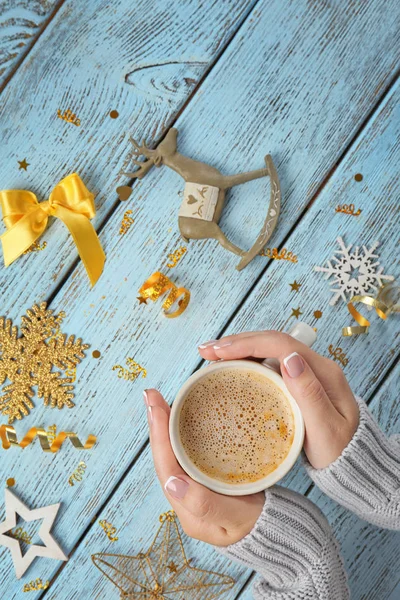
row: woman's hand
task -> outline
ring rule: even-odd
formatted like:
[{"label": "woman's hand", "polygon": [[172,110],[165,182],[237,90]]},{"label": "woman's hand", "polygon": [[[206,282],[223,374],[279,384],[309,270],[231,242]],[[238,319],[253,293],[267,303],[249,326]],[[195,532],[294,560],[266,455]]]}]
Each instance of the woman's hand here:
[{"label": "woman's hand", "polygon": [[260,332],[250,332],[223,338],[218,341],[214,340],[200,345],[199,350],[202,357],[210,361],[249,358],[277,358],[280,362],[282,376],[288,389],[299,405],[304,418],[306,431],[304,448],[308,459],[312,466],[317,469],[325,468],[339,457],[352,438],[357,428],[359,419],[359,411],[357,403],[342,370],[337,363],[322,357],[303,344],[287,334],[274,331],[264,331]]},{"label": "woman's hand", "polygon": [[157,474],[166,496],[176,513],[184,531],[189,536],[217,546],[227,546],[240,540],[250,532],[262,511],[265,498],[264,493],[238,497],[232,497],[221,495],[211,491],[193,480],[186,474],[177,462],[170,443],[169,434],[169,424],[170,408],[158,391],[154,390],[146,390],[144,394],[148,412],[148,419],[150,431],[150,439],[155,467]]}]

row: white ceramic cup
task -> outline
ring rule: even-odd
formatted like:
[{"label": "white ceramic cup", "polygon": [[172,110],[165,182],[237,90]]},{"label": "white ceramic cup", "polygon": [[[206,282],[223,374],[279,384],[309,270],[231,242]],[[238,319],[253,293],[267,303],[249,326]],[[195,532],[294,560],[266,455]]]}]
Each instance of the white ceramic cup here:
[{"label": "white ceramic cup", "polygon": [[[288,390],[279,372],[279,362],[274,359],[268,359],[262,363],[246,360],[232,360],[215,362],[195,372],[185,383],[179,391],[172,406],[169,429],[172,448],[178,461],[187,474],[193,479],[214,491],[222,494],[235,496],[251,494],[261,491],[271,486],[284,477],[296,461],[302,449],[304,438],[304,423],[302,415],[297,403]],[[180,439],[179,428],[179,422],[181,410],[188,393],[192,386],[200,379],[205,376],[227,368],[251,370],[264,376],[280,388],[290,404],[294,418],[294,436],[292,444],[286,457],[275,470],[265,477],[254,482],[239,484],[231,484],[211,478],[199,469],[195,465],[187,455]],[[316,339],[316,333],[311,327],[304,323],[298,323],[288,334],[310,347]]]}]

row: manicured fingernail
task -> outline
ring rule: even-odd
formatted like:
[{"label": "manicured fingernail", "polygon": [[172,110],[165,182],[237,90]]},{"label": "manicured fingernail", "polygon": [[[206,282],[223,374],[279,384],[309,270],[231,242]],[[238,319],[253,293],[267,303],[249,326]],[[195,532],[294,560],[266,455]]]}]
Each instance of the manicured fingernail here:
[{"label": "manicured fingernail", "polygon": [[232,342],[228,341],[223,342],[223,341],[218,343],[213,346],[215,350],[216,350],[227,347],[232,345]]},{"label": "manicured fingernail", "polygon": [[149,406],[147,408],[147,412],[148,422],[150,426],[153,422],[153,407]]},{"label": "manicured fingernail", "polygon": [[149,407],[148,395],[147,390],[143,390],[143,393],[144,401],[147,407],[148,405]]},{"label": "manicured fingernail", "polygon": [[177,478],[178,477],[171,476],[167,481],[164,486],[166,491],[174,498],[179,499],[183,499],[186,494],[189,484],[185,480]]},{"label": "manicured fingernail", "polygon": [[200,349],[204,349],[212,346],[218,341],[216,340],[211,340],[206,342],[205,342],[201,344],[198,346]]},{"label": "manicured fingernail", "polygon": [[295,352],[290,355],[283,360],[284,365],[288,373],[291,378],[295,378],[299,376],[303,373],[304,369],[304,362],[301,356]]}]

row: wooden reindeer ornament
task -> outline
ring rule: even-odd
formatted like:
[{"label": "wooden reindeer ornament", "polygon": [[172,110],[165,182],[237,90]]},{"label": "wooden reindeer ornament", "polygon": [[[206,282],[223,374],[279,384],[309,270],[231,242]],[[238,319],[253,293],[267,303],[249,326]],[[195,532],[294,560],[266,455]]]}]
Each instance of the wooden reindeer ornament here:
[{"label": "wooden reindeer ornament", "polygon": [[[264,247],[270,238],[276,226],[280,210],[280,202],[281,196],[279,180],[274,164],[270,155],[265,156],[265,168],[249,172],[233,175],[223,175],[215,168],[209,165],[189,158],[177,152],[177,143],[178,129],[171,128],[161,143],[154,149],[149,149],[143,141],[141,146],[131,137],[135,156],[142,155],[147,159],[143,162],[134,160],[139,169],[133,172],[122,173],[130,177],[142,179],[153,166],[160,167],[162,163],[177,172],[185,180],[184,198],[179,213],[179,228],[183,239],[187,242],[191,239],[215,239],[226,249],[242,257],[236,269],[240,270],[247,266],[251,261]],[[231,187],[266,176],[270,176],[270,198],[267,215],[262,228],[253,246],[247,251],[242,250],[228,239],[218,225],[224,204],[226,191]],[[133,190],[127,186],[122,186],[116,189],[121,200],[126,200]]]}]

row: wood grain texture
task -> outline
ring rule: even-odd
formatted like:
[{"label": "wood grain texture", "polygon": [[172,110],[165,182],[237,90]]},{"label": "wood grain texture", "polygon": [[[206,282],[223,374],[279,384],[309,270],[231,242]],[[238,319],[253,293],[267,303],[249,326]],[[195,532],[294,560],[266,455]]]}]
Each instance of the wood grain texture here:
[{"label": "wood grain texture", "polygon": [[[366,523],[325,496],[318,488],[314,487],[308,497],[316,503],[328,519],[340,544],[348,576],[352,600],[394,600],[400,597],[400,556],[397,550],[400,542],[400,533],[382,529]],[[400,365],[397,365],[393,370],[377,394],[372,399],[369,406],[382,429],[389,435],[398,434],[400,430],[400,404],[398,396],[398,385],[400,373]],[[253,579],[237,597],[241,600],[251,600]]]},{"label": "wood grain texture", "polygon": [[[156,268],[165,267],[167,254],[181,244],[175,227],[181,182],[167,170],[154,171],[135,187],[130,202],[119,205],[100,235],[108,257],[105,273],[91,292],[81,265],[51,303],[55,310],[66,310],[65,331],[79,334],[103,355],[96,361],[90,354],[78,370],[77,408],[52,413],[39,407],[17,427],[20,433],[38,423],[100,436],[95,451],[84,455],[88,467],[82,484],[69,488],[67,479],[83,455],[67,449],[52,458],[42,454],[36,446],[21,453],[14,449],[2,455],[2,474],[17,478],[16,492],[32,506],[63,500],[62,511],[54,532],[68,553],[74,546],[119,482],[123,481],[104,511],[115,526],[130,528],[123,545],[145,544],[154,531],[144,527],[164,506],[147,450],[134,462],[148,435],[141,397],[141,387],[161,387],[169,401],[199,361],[195,343],[216,337],[248,294],[248,300],[230,329],[287,326],[292,302],[287,283],[299,278],[304,284],[298,297],[307,321],[317,307],[324,309],[319,347],[324,353],[329,343],[342,343],[339,332],[346,315],[344,307],[328,310],[329,292],[318,274],[312,274],[312,267],[331,255],[338,232],[365,243],[379,231],[384,264],[390,265],[394,246],[394,201],[398,183],[395,156],[397,142],[396,89],[351,150],[351,159],[328,183],[325,190],[287,244],[299,257],[299,264],[273,263],[250,294],[267,260],[261,258],[241,274],[234,272],[235,258],[210,242],[194,244],[170,277],[192,289],[192,303],[179,321],[167,321],[161,316],[159,303],[139,307],[135,300],[139,286]],[[277,160],[284,189],[285,207],[273,245],[283,239],[376,101],[394,71],[397,31],[389,14],[369,5],[355,15],[335,7],[295,5],[281,13],[278,3],[261,4],[253,13],[180,118],[180,149],[232,173],[261,165],[264,154],[271,149]],[[120,2],[111,33],[97,17],[82,21],[82,13],[67,12],[46,40],[42,35],[24,75],[54,82],[58,71],[68,75],[68,101],[82,93],[82,105],[91,117],[81,135],[69,130],[38,132],[33,116],[37,111],[45,118],[50,100],[56,114],[58,94],[48,85],[40,101],[31,96],[32,112],[8,98],[7,103],[28,128],[27,137],[7,126],[7,153],[30,145],[41,167],[31,171],[33,190],[49,190],[59,176],[67,174],[69,165],[87,165],[84,175],[93,189],[102,190],[98,223],[110,212],[118,173],[126,153],[125,133],[135,113],[139,132],[149,132],[153,140],[163,129],[153,131],[158,115],[171,119],[183,97],[173,108],[144,102],[137,88],[158,94],[163,85],[143,84],[144,71],[128,60],[144,46],[151,66],[160,55],[155,42],[162,42],[164,64],[174,63],[175,47],[170,38],[144,37],[157,15],[153,12],[147,26],[143,22],[146,2],[134,6],[142,11],[142,30],[124,27]],[[41,254],[26,256],[6,272],[0,271],[3,311],[16,318],[34,301],[48,297],[71,265],[74,251],[60,224],[53,224],[44,237],[50,244]],[[367,339],[345,341],[351,359],[346,369],[356,389],[373,389],[380,381],[373,370],[360,369],[368,355],[379,363],[379,353],[396,352],[394,331],[379,323]],[[264,209],[259,200],[266,192],[264,182],[234,191],[222,226],[245,243],[257,232]],[[70,599],[69,591],[100,595],[105,583],[98,583],[87,557],[101,548],[85,537],[57,581],[46,596]],[[122,364],[129,355],[148,369],[148,378],[132,384],[117,378],[112,365]],[[6,598],[17,598],[22,586],[9,577],[10,557],[0,550],[0,574]],[[113,96],[114,82],[111,64],[138,76],[136,87],[129,76],[129,97]],[[362,201],[364,210],[361,221],[333,213],[339,198]],[[51,579],[59,565],[42,559],[29,571],[28,578]],[[125,237],[117,234],[125,209],[134,209],[135,223]],[[206,546],[195,545],[203,566],[215,564]],[[293,471],[290,484],[304,492],[309,480]],[[105,64],[96,70],[100,38],[108,51]],[[118,106],[123,121],[107,121],[107,110]],[[193,61],[193,48],[208,48],[189,41],[184,62]],[[357,188],[352,178],[355,168],[366,176]],[[44,57],[51,47],[58,61],[54,68]],[[74,68],[85,66],[86,88]],[[11,177],[0,160],[0,182]],[[29,172],[11,184],[32,181]],[[277,17],[274,30],[269,29],[271,13]],[[119,102],[103,109],[111,97]],[[126,47],[129,34],[138,36]],[[366,53],[358,61],[360,44]],[[145,501],[140,488],[150,491]]]},{"label": "wood grain texture", "polygon": [[[96,196],[96,205],[99,210],[95,225],[103,221],[117,201],[115,189],[131,155],[130,132],[151,140],[157,139],[175,117],[209,66],[220,54],[255,2],[248,0],[200,3],[196,0],[178,3],[143,0],[134,3],[120,0],[110,4],[108,0],[80,3],[68,0],[63,5],[3,93],[0,114],[1,151],[0,188],[30,188],[42,201],[59,180],[73,171],[77,171]],[[48,298],[76,260],[77,254],[66,228],[59,222],[54,222],[44,236],[52,252],[43,251],[34,268],[37,276],[42,281],[41,292]],[[6,272],[1,269],[0,284],[4,294],[15,286],[13,274],[17,276],[22,289],[27,289],[21,278],[21,268],[25,258]],[[62,113],[69,108],[76,113],[82,124],[79,128],[56,117],[58,108]],[[26,157],[30,165],[26,172],[18,169],[18,161]],[[118,110],[119,116],[116,120],[109,117],[110,110]],[[20,301],[29,305],[32,297],[29,293]],[[12,172],[5,165],[13,165]]]},{"label": "wood grain texture", "polygon": [[[280,328],[287,323],[294,297],[301,307],[308,322],[313,322],[312,313],[317,308],[323,309],[323,318],[317,323],[319,330],[318,349],[326,355],[329,343],[342,344],[350,360],[345,370],[354,389],[368,399],[384,374],[388,365],[396,355],[396,329],[379,322],[371,330],[369,336],[351,340],[343,340],[340,335],[341,322],[347,315],[344,306],[328,307],[330,297],[326,282],[311,271],[315,256],[323,260],[325,251],[328,257],[338,231],[344,236],[357,235],[359,244],[379,233],[382,244],[382,264],[389,264],[397,227],[396,219],[392,218],[393,200],[396,196],[398,128],[398,88],[396,88],[360,138],[353,146],[342,164],[289,240],[289,247],[295,250],[299,258],[298,265],[274,261],[229,328],[233,331],[264,328]],[[137,331],[142,337],[131,345],[139,349],[135,356],[143,365],[156,365],[156,373],[149,369],[148,380],[137,382],[130,389],[135,390],[135,397],[131,398],[124,381],[101,380],[99,388],[95,380],[97,372],[93,371],[85,385],[89,389],[98,391],[98,401],[102,403],[101,394],[118,396],[118,406],[126,406],[125,417],[135,412],[134,421],[146,431],[145,419],[139,397],[141,387],[160,387],[168,398],[172,398],[181,382],[189,375],[188,362],[194,367],[196,363],[195,342],[201,340],[196,322],[202,322],[207,338],[212,338],[216,321],[209,324],[201,320],[200,313],[188,313],[182,321],[185,325],[183,330],[160,321],[156,304],[150,310],[156,312],[152,327],[157,328],[157,344],[141,344],[147,335],[143,322]],[[118,512],[118,507],[134,495],[126,487],[138,471],[147,473],[145,481],[153,481],[151,460],[150,465],[136,464],[110,502],[112,520],[118,514],[127,518],[123,508]],[[54,598],[60,596],[67,580],[74,590],[79,584],[81,572],[74,574],[72,562],[66,566],[54,588]],[[350,196],[357,206],[363,206],[363,222],[334,212],[339,197],[344,204]],[[305,493],[310,482],[301,468],[290,473],[287,483],[293,488]],[[136,290],[132,287],[120,297],[117,312],[120,308],[123,314],[129,314],[129,303]],[[194,269],[189,253],[175,271],[189,278]],[[124,327],[113,342],[125,349],[132,332]],[[214,296],[206,295],[211,305],[227,302],[223,285]],[[296,279],[303,283],[302,292],[290,294],[288,282]],[[80,563],[85,561],[88,546],[86,542],[77,549]],[[127,278],[126,287],[134,277],[132,269],[138,268],[127,266],[121,276]],[[356,172],[364,173],[364,183],[357,188],[352,175]],[[144,517],[132,516],[131,520],[133,529],[140,524]],[[162,506],[161,492],[156,481],[150,497],[159,495]],[[208,564],[207,546],[203,546],[200,558]],[[102,365],[106,372],[112,368],[105,355]],[[117,456],[112,458],[112,464],[117,466],[124,457]],[[155,504],[151,499],[146,506],[150,515]],[[73,283],[63,296],[69,298],[73,293]],[[100,461],[105,472],[109,472],[106,458]],[[107,401],[98,407],[101,413],[107,411]],[[377,205],[379,197],[379,215],[371,216]],[[102,330],[100,346],[107,340]],[[89,563],[84,578],[91,577]],[[116,307],[117,296],[109,304]],[[242,574],[238,582],[238,587],[243,584]],[[209,286],[217,284],[215,276]],[[124,304],[123,297],[128,297],[128,302]],[[96,301],[93,313],[98,311]],[[141,436],[136,429],[133,435]],[[310,238],[313,248],[310,253]],[[120,418],[116,414],[114,423]],[[109,510],[107,505],[103,517]],[[98,447],[97,456],[102,452]]]},{"label": "wood grain texture", "polygon": [[[395,18],[397,2],[382,13],[379,4],[370,3],[361,9],[350,5],[344,11],[340,3],[322,7],[321,3],[291,2],[283,9],[279,0],[256,7],[224,56],[224,60],[213,69],[178,123],[181,130],[179,147],[183,153],[205,160],[229,174],[262,166],[265,153],[272,152],[283,184],[283,210],[272,243],[278,246],[304,208],[392,78],[399,59],[398,30]],[[58,180],[75,169],[95,194],[98,210],[95,225],[102,223],[116,203],[115,186],[125,181],[118,174],[126,169],[130,148],[128,132],[152,142],[163,133],[183,102],[159,102],[159,93],[164,87],[158,79],[153,86],[149,69],[138,69],[147,65],[212,61],[243,14],[243,4],[215,3],[172,8],[166,11],[162,1],[151,12],[145,0],[127,8],[124,2],[117,2],[110,13],[101,1],[96,13],[91,2],[78,10],[66,2],[4,93],[1,132],[0,187],[28,187],[44,199]],[[76,250],[63,224],[54,221],[43,237],[49,244],[39,257],[26,255],[0,274],[4,300],[7,306],[29,305],[34,299],[51,295],[77,257]],[[165,230],[177,231],[178,191],[183,187],[173,174],[163,172],[161,179],[155,174],[148,175],[132,196],[136,218],[145,217],[153,238],[170,243]],[[250,247],[265,216],[266,205],[258,200],[268,196],[268,186],[264,180],[234,190],[221,225],[240,246]],[[237,286],[234,257],[212,244],[192,244],[198,270],[207,274],[211,262],[229,277],[229,287]],[[240,277],[240,289],[247,290],[265,265],[262,258],[250,265]],[[78,128],[57,118],[57,109],[72,108],[83,124]],[[25,266],[31,265],[41,282],[40,291],[30,285],[31,275]],[[17,162],[26,156],[31,165],[27,173],[17,170]],[[125,77],[136,70],[138,87],[126,82]],[[146,98],[141,92],[145,70],[149,79]],[[113,120],[107,116],[111,108],[119,108],[120,118]],[[78,276],[82,293],[87,294],[87,281]],[[125,206],[119,206],[113,218],[119,221]],[[40,80],[40,94],[32,92]],[[209,23],[213,23],[214,37],[209,31]],[[30,97],[29,103],[17,100]]]},{"label": "wood grain texture", "polygon": [[58,0],[2,0],[0,3],[0,89],[5,81],[10,75],[22,57],[28,53],[45,26],[48,19],[59,2]]}]

